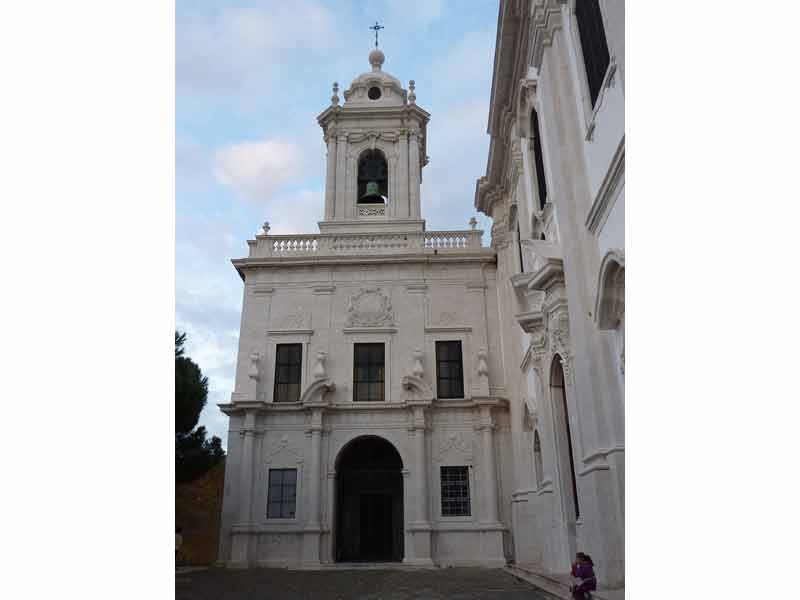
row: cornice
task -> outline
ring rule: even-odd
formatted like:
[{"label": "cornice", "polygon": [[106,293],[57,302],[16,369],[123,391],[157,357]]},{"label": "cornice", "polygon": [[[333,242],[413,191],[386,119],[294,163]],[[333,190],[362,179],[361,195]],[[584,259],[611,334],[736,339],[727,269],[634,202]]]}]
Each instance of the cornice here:
[{"label": "cornice", "polygon": [[443,253],[439,254],[433,249],[422,253],[383,255],[337,255],[319,256],[311,254],[299,257],[261,258],[251,258],[233,259],[231,262],[243,278],[246,271],[264,267],[284,267],[336,265],[386,264],[433,263],[437,264],[458,263],[496,263],[496,252],[490,248],[482,248],[481,250],[460,252],[451,254]]},{"label": "cornice", "polygon": [[625,161],[625,138],[623,134],[603,180],[586,218],[585,226],[590,233],[596,235],[604,224],[615,203],[620,185],[624,183]]},{"label": "cornice", "polygon": [[558,258],[545,258],[542,266],[533,276],[528,285],[528,289],[533,290],[547,291],[551,287],[556,284],[564,282],[563,261]]}]

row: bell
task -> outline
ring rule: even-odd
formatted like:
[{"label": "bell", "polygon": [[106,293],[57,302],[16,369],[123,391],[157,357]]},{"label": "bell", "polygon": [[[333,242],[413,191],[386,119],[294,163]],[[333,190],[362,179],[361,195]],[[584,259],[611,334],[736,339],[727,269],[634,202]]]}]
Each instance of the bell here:
[{"label": "bell", "polygon": [[377,182],[372,181],[367,183],[366,190],[365,194],[360,198],[359,202],[383,202],[383,198],[380,194],[379,185]]}]

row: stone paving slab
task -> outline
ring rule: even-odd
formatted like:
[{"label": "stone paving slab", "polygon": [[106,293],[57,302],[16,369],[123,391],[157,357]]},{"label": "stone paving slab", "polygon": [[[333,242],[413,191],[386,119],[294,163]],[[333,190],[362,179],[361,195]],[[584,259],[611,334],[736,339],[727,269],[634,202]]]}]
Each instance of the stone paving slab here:
[{"label": "stone paving slab", "polygon": [[544,592],[500,569],[462,568],[411,571],[377,570],[290,571],[286,569],[270,569],[230,570],[214,568],[203,571],[182,574],[176,573],[176,600],[295,600],[407,600],[412,599],[441,600],[472,600],[485,599],[516,600],[557,600],[554,596]]}]

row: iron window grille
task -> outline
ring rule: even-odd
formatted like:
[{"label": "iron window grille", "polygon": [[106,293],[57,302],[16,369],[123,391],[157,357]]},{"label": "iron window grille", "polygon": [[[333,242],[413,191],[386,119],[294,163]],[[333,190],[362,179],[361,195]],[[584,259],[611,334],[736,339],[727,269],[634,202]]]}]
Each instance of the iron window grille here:
[{"label": "iron window grille", "polygon": [[383,343],[361,343],[354,345],[354,372],[353,381],[354,401],[385,401],[385,351]]},{"label": "iron window grille", "polygon": [[436,341],[437,398],[464,398],[463,374],[463,366],[461,341]]},{"label": "iron window grille", "polygon": [[269,474],[267,519],[280,518],[295,518],[296,494],[296,481],[297,469],[270,469]]},{"label": "iron window grille", "polygon": [[471,516],[469,485],[468,467],[464,466],[440,466],[441,490],[441,512],[442,516]]},{"label": "iron window grille", "polygon": [[300,398],[302,351],[302,344],[278,344],[276,348],[276,361],[274,395],[273,402],[297,402]]}]

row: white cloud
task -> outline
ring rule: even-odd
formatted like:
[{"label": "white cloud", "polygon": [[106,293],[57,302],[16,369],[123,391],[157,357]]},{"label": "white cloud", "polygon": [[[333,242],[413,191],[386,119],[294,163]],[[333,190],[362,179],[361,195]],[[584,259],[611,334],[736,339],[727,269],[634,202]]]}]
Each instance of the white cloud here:
[{"label": "white cloud", "polygon": [[304,154],[296,143],[277,140],[269,140],[260,142],[245,142],[228,145],[217,150],[214,157],[214,174],[220,182],[231,187],[244,197],[255,200],[269,200],[273,192],[302,173]]},{"label": "white cloud", "polygon": [[270,72],[293,54],[301,55],[307,52],[327,49],[339,43],[333,11],[313,0],[294,0],[290,2],[276,2],[264,7],[233,7],[202,14],[199,9],[186,15],[179,11],[176,32],[176,82],[179,87],[214,95],[239,89],[265,86],[270,78]]},{"label": "white cloud", "polygon": [[413,23],[417,27],[424,26],[441,18],[445,10],[446,0],[385,0],[388,11],[388,23],[399,22],[405,24]]},{"label": "white cloud", "polygon": [[270,223],[270,233],[274,235],[283,234],[318,233],[317,221],[322,220],[324,208],[324,190],[301,189],[293,193],[283,196],[277,197],[269,204],[267,219]]}]

